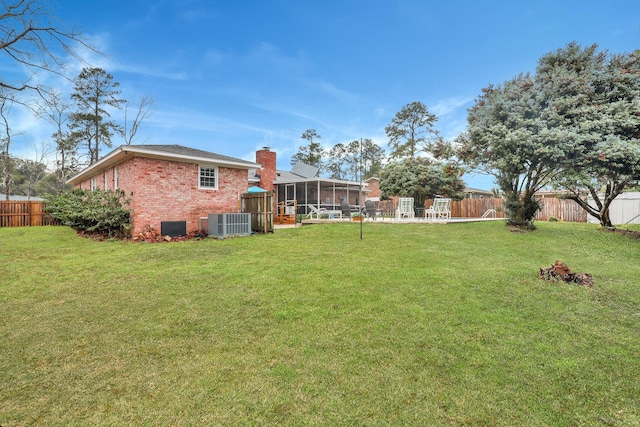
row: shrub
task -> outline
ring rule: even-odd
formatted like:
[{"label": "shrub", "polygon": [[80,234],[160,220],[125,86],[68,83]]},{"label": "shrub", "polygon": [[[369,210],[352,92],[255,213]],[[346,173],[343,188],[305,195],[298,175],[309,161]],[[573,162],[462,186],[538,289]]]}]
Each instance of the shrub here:
[{"label": "shrub", "polygon": [[53,196],[47,196],[46,211],[54,218],[62,223],[75,229],[102,234],[112,237],[126,237],[131,226],[129,205],[130,201],[122,190],[109,191],[75,189]]},{"label": "shrub", "polygon": [[549,222],[558,222],[558,218],[554,216],[550,216],[548,219]]}]

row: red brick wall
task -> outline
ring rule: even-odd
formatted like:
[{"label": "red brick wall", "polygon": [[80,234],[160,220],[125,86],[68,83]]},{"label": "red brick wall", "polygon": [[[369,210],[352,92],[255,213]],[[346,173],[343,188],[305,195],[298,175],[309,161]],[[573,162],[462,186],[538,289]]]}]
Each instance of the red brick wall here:
[{"label": "red brick wall", "polygon": [[276,153],[266,148],[256,151],[256,163],[260,163],[261,167],[258,171],[260,178],[259,186],[263,189],[269,191],[275,190],[275,185],[273,184],[276,178]]},{"label": "red brick wall", "polygon": [[[320,200],[319,200],[321,204],[327,204],[326,200],[328,197],[330,201],[329,204],[340,205],[342,200],[346,200],[351,205],[358,205],[359,192],[357,189],[348,191],[348,201],[347,198],[347,190],[337,189],[336,188],[335,193],[331,187],[326,189],[321,189],[320,194]],[[313,197],[310,197],[310,201],[315,202],[317,192],[314,188],[312,191]],[[366,193],[363,193],[363,199],[366,197]]]},{"label": "red brick wall", "polygon": [[[199,164],[194,164],[138,157],[134,157],[116,166],[119,172],[119,187],[129,196],[133,193],[132,200],[133,222],[132,235],[138,235],[147,224],[159,232],[161,228],[161,221],[187,221],[187,232],[197,231],[199,227],[199,217],[205,217],[210,213],[221,213],[238,212],[238,201],[241,194],[248,190],[247,170],[218,167],[218,186],[216,190],[198,188],[199,176]],[[109,189],[113,189],[113,167],[107,170]],[[102,189],[104,172],[96,174],[98,187]],[[90,178],[77,186],[90,189]]]},{"label": "red brick wall", "polygon": [[366,197],[372,198],[377,197],[381,197],[381,191],[379,187],[379,179],[377,178],[371,177],[373,178],[370,178],[366,181],[368,185],[366,189],[371,190],[368,192]]}]

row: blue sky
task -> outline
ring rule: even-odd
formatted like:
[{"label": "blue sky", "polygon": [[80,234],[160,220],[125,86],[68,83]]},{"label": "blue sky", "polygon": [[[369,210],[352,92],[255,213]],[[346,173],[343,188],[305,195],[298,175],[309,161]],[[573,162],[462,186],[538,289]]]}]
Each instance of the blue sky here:
[{"label": "blue sky", "polygon": [[[135,143],[180,144],[254,161],[255,150],[267,145],[277,152],[279,169],[290,169],[290,158],[305,141],[299,137],[307,129],[316,129],[327,147],[368,137],[384,148],[388,142],[383,129],[404,105],[419,100],[440,118],[435,126],[445,138],[453,138],[465,128],[466,111],[488,83],[500,83],[522,72],[534,72],[537,58],[574,40],[584,45],[595,43],[613,52],[628,52],[640,48],[640,1],[556,1],[299,0],[111,0],[107,2],[87,0],[58,0],[54,13],[63,25],[76,25],[105,56],[85,53],[88,64],[106,69],[121,85],[122,97],[134,102],[144,95],[154,98],[153,115],[143,123]],[[51,133],[41,121],[23,119],[24,131],[15,141],[16,149],[31,147],[47,139]],[[464,175],[467,186],[486,189],[494,187],[491,176]],[[70,83],[60,83],[63,90],[70,90]],[[82,65],[69,71],[77,76]]]}]

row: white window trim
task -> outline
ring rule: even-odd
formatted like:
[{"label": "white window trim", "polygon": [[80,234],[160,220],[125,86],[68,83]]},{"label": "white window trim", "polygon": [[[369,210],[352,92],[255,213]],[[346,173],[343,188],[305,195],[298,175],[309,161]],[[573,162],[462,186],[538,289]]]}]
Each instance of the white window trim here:
[{"label": "white window trim", "polygon": [[[219,185],[219,170],[218,166],[212,165],[203,164],[199,164],[198,167],[198,189],[207,190],[217,190]],[[209,169],[213,169],[215,174],[214,179],[215,177],[215,186],[202,186],[201,183],[201,170],[204,168]]]},{"label": "white window trim", "polygon": [[90,183],[90,189],[92,190],[96,190],[97,188],[97,180],[95,176],[91,178]]},{"label": "white window trim", "polygon": [[114,166],[113,171],[114,186],[114,190],[119,188],[119,173],[118,166]]}]

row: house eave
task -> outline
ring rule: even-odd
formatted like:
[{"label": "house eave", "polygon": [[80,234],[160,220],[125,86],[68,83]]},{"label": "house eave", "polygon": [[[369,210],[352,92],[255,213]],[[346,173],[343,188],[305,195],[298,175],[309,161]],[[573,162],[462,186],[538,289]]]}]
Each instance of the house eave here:
[{"label": "house eave", "polygon": [[276,179],[273,184],[289,184],[309,182],[319,182],[335,184],[341,185],[360,186],[365,187],[369,185],[366,182],[360,183],[352,181],[341,180],[326,178],[318,178],[320,177],[312,178],[302,178],[296,179]]},{"label": "house eave", "polygon": [[213,165],[246,170],[262,167],[261,165],[253,162],[245,161],[236,161],[225,159],[214,159],[205,157],[163,152],[138,146],[120,146],[93,164],[84,169],[74,176],[67,180],[67,184],[75,185],[87,179],[108,168],[116,165],[130,158],[135,156],[148,158],[191,163]]}]

